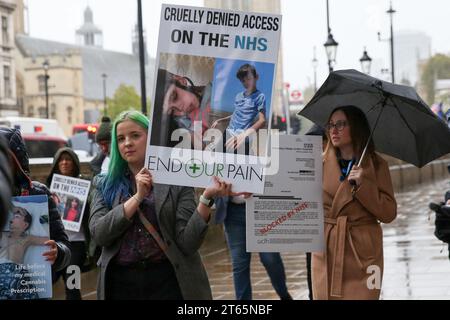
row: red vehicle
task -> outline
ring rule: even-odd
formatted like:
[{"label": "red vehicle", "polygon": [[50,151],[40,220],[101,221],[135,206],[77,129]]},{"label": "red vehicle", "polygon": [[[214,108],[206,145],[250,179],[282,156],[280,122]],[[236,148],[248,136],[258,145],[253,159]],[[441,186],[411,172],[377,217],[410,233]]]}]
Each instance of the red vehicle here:
[{"label": "red vehicle", "polygon": [[23,138],[30,158],[53,158],[58,149],[66,146],[67,141],[64,139],[56,136],[52,136],[37,134],[23,134]]},{"label": "red vehicle", "polygon": [[90,134],[96,135],[95,134],[99,128],[99,124],[94,123],[92,124],[77,124],[73,126],[73,130],[72,134],[74,135],[78,133],[87,132]]}]

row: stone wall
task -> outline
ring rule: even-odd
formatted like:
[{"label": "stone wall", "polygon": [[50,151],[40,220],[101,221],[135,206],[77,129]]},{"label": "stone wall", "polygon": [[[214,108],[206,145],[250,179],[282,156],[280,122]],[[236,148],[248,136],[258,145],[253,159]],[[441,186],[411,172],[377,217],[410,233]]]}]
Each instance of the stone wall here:
[{"label": "stone wall", "polygon": [[[450,158],[445,158],[443,159],[434,161],[420,169],[410,164],[398,164],[390,165],[391,176],[395,191],[400,192],[424,183],[429,183],[434,181],[438,181],[442,179],[449,179],[450,175],[447,168],[450,164]],[[37,181],[44,182],[51,168],[51,164],[32,164],[30,167],[32,179]],[[91,176],[91,171],[88,163],[81,163],[81,173],[87,177]]]}]

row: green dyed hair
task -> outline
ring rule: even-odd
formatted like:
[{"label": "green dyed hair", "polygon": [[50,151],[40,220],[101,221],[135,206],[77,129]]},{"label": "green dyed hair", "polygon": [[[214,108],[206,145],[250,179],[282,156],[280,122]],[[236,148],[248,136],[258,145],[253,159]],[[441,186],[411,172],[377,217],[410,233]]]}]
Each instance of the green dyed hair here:
[{"label": "green dyed hair", "polygon": [[112,138],[111,142],[110,159],[108,170],[102,185],[102,194],[107,204],[110,209],[118,192],[129,192],[130,186],[130,181],[125,178],[124,174],[128,166],[127,162],[124,160],[120,154],[117,141],[117,126],[121,123],[127,120],[130,120],[147,130],[149,126],[149,120],[145,115],[138,111],[133,110],[131,111],[124,111],[117,116],[112,127]]}]

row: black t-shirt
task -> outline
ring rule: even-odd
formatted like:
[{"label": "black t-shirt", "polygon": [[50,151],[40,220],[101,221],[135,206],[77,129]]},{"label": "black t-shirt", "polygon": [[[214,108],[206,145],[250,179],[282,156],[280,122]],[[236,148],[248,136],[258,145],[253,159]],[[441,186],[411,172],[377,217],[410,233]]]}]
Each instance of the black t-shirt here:
[{"label": "black t-shirt", "polygon": [[341,182],[345,180],[345,179],[348,175],[350,173],[351,169],[354,164],[354,159],[350,160],[340,159],[338,159],[338,162],[340,167],[341,173],[340,180]]}]

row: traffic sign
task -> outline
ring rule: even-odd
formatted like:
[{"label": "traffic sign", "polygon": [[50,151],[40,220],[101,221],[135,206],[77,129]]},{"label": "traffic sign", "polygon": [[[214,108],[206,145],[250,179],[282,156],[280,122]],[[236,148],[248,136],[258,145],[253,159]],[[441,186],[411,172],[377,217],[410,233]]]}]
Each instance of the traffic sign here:
[{"label": "traffic sign", "polygon": [[291,96],[291,100],[294,101],[299,101],[302,95],[300,91],[298,90],[293,90],[290,95]]}]

